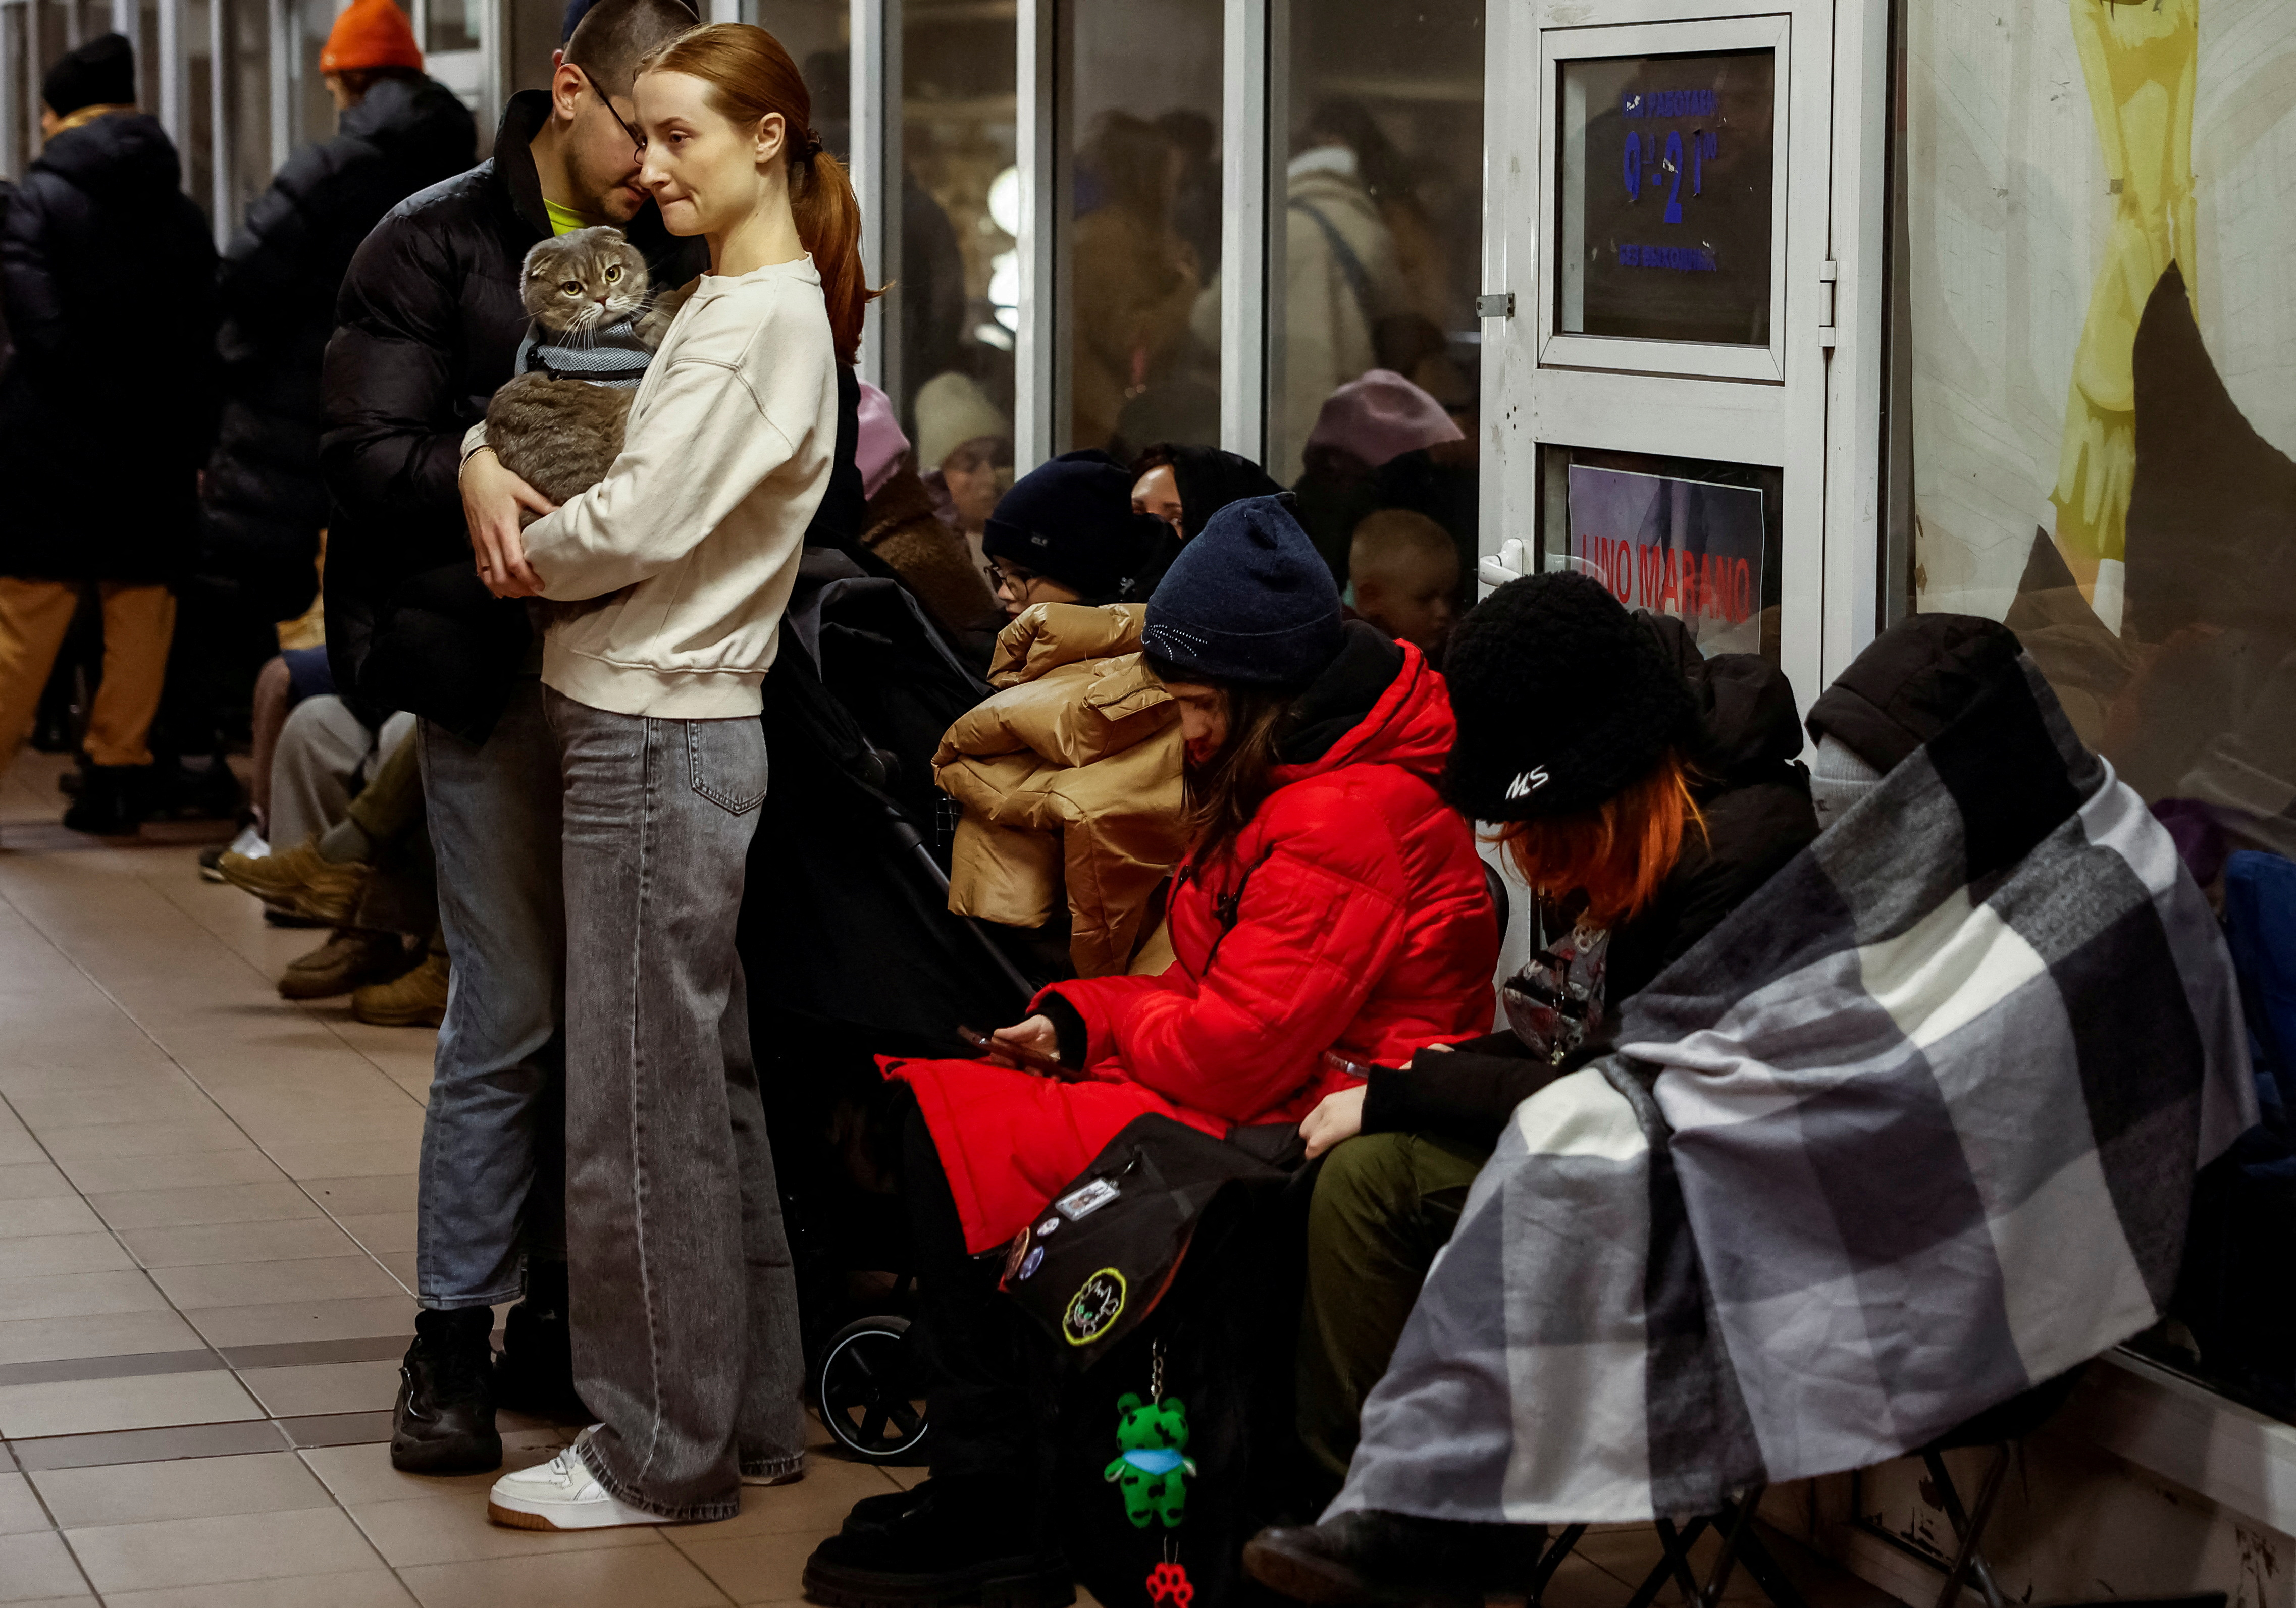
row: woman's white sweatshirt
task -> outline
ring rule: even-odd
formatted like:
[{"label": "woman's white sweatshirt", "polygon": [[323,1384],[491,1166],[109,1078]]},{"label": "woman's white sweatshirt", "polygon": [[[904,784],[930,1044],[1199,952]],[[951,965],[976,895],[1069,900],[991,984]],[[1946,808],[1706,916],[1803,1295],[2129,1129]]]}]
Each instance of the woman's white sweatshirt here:
[{"label": "woman's white sweatshirt", "polygon": [[554,605],[544,646],[543,682],[579,703],[623,714],[683,719],[756,716],[761,709],[760,682],[776,654],[781,619],[794,586],[805,532],[829,484],[839,421],[835,355],[818,274],[809,256],[733,277],[705,275],[674,320],[632,402],[623,450],[604,479],[525,529],[526,554]]}]

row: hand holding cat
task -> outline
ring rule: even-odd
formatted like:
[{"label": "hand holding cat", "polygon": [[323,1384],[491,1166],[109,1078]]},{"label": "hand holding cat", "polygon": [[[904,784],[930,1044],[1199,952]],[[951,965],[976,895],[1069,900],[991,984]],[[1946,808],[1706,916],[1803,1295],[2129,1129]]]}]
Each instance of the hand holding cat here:
[{"label": "hand holding cat", "polygon": [[521,478],[502,465],[490,447],[473,453],[462,469],[459,483],[480,579],[496,597],[540,596],[542,584],[525,559],[520,515],[522,508],[539,515],[553,512],[555,507]]}]

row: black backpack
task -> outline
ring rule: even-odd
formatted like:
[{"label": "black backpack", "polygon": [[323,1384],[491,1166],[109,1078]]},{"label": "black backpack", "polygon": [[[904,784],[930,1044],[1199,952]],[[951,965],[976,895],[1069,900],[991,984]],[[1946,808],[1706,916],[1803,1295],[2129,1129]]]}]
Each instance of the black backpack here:
[{"label": "black backpack", "polygon": [[[1306,1210],[1316,1169],[1299,1166],[1296,1131],[1239,1130],[1225,1142],[1158,1116],[1131,1123],[1060,1200],[1106,1173],[1147,1204],[1120,1212],[1113,1202],[1040,1237],[1040,1223],[1019,1254],[1046,1253],[1032,1278],[1006,1282],[1077,1366],[1062,1391],[1059,1528],[1079,1579],[1105,1608],[1218,1608],[1232,1604],[1278,1602],[1242,1572],[1242,1546],[1263,1525],[1290,1518],[1304,1470],[1294,1423],[1294,1361],[1303,1291]],[[1119,1424],[1176,1424],[1175,1402],[1185,1412],[1185,1462],[1155,1455],[1170,1439],[1159,1434],[1147,1454],[1127,1460]],[[1111,1280],[1093,1281],[1105,1268],[1123,1277],[1123,1309],[1103,1326]],[[1124,1216],[1136,1219],[1128,1248],[1116,1244]],[[1085,1235],[1102,1211],[1109,1214],[1103,1230]]]}]

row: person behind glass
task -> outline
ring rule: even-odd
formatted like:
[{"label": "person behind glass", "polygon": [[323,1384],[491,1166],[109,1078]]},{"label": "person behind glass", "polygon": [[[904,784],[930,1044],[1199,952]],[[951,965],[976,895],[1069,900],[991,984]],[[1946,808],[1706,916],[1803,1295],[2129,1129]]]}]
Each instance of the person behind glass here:
[{"label": "person behind glass", "polygon": [[1347,597],[1353,613],[1393,637],[1412,641],[1440,666],[1445,643],[1454,624],[1454,600],[1459,589],[1459,557],[1451,535],[1431,518],[1406,509],[1386,509],[1365,517],[1357,526],[1349,546]]},{"label": "person behind glass", "polygon": [[1217,510],[1246,497],[1275,494],[1283,489],[1253,460],[1213,447],[1162,443],[1144,448],[1131,462],[1133,510],[1160,519],[1167,528],[1141,582],[1144,590],[1151,592],[1179,550],[1201,533]]},{"label": "person behind glass", "polygon": [[808,1596],[849,1608],[969,1600],[986,1580],[1010,1583],[1013,1601],[1068,1602],[1070,1577],[1049,1525],[1055,1505],[1046,1470],[1055,1427],[1040,1392],[1058,1369],[1047,1342],[973,1257],[1009,1241],[1134,1118],[1156,1113],[1221,1135],[1232,1125],[1293,1121],[1329,1092],[1358,1085],[1352,1065],[1378,1062],[1433,1040],[1464,1037],[1488,1023],[1497,934],[1469,825],[1439,798],[1434,781],[1455,734],[1443,682],[1414,649],[1341,619],[1335,585],[1282,497],[1258,497],[1226,507],[1180,556],[1147,604],[1143,651],[1180,710],[1193,845],[1175,877],[1168,918],[1177,961],[1162,973],[1054,984],[996,1038],[1092,1073],[1075,1083],[1042,1078],[996,1061],[910,1061],[893,1067],[902,1173],[920,1278],[920,1309],[937,1371],[931,1384],[932,1478],[915,1490],[865,1499],[806,1565]]},{"label": "person behind glass", "polygon": [[[550,1463],[505,1475],[492,1488],[489,1515],[519,1528],[580,1529],[726,1519],[739,1512],[742,1483],[783,1484],[803,1473],[802,1363],[795,1290],[749,1041],[745,992],[734,942],[747,854],[768,780],[759,696],[813,517],[836,462],[840,366],[853,363],[867,299],[858,254],[858,208],[845,172],[812,130],[808,87],[782,45],[752,25],[712,23],[677,36],[640,61],[633,91],[645,153],[640,178],[671,232],[706,240],[710,265],[673,321],[631,404],[623,448],[604,480],[524,528],[502,531],[479,554],[480,573],[496,593],[587,605],[550,612],[541,675],[564,788],[563,874],[567,925],[567,1195],[576,1385],[599,1421]],[[464,448],[488,457],[480,426]]]},{"label": "person behind glass", "polygon": [[987,579],[1008,618],[1037,603],[1102,603],[1135,600],[1146,594],[1140,579],[1164,532],[1160,523],[1133,510],[1130,477],[1104,453],[1088,448],[1065,454],[1029,472],[1000,499],[984,526],[982,539]]},{"label": "person behind glass", "polygon": [[1511,1029],[1369,1073],[1368,1082],[1332,1094],[1301,1124],[1310,1157],[1327,1154],[1310,1208],[1308,1286],[1299,1351],[1300,1431],[1312,1457],[1335,1491],[1355,1446],[1362,1402],[1385,1370],[1426,1270],[1456,1224],[1469,1189],[1516,1106],[1606,1042],[1617,1009],[1794,856],[1816,833],[1792,688],[1777,668],[1751,653],[1703,657],[1680,620],[1626,610],[1601,582],[1558,571],[1513,581],[1479,605],[1450,636],[1445,666],[1459,735],[1443,773],[1443,796],[1468,819],[1499,824],[1501,848],[1532,894],[1532,959],[1501,991]]}]

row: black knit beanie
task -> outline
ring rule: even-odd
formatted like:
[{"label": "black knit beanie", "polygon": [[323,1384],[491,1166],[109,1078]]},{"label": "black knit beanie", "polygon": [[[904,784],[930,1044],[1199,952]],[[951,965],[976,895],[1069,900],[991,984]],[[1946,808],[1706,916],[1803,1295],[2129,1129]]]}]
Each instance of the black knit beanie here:
[{"label": "black knit beanie", "polygon": [[1668,659],[1653,633],[1628,612],[1603,584],[1579,573],[1554,571],[1510,582],[1470,611],[1446,648],[1445,668],[1458,735],[1441,781],[1445,798],[1472,820],[1505,821],[1566,814],[1600,805],[1648,772],[1669,747],[1690,747],[1697,734],[1696,705],[1681,673]]},{"label": "black knit beanie", "polygon": [[989,558],[1006,558],[1087,598],[1114,597],[1137,571],[1167,527],[1152,517],[1133,511],[1130,475],[1107,453],[1087,449],[1062,455],[1022,476],[997,503],[985,524],[981,550]]},{"label": "black knit beanie", "polygon": [[136,100],[133,53],[128,40],[119,33],[107,33],[68,52],[50,68],[42,81],[42,100],[60,118],[89,105],[130,105]]},{"label": "black knit beanie", "polygon": [[1287,494],[1241,499],[1218,510],[1200,535],[1182,548],[1149,600],[1141,645],[1151,657],[1185,678],[1282,688],[1304,687],[1335,659],[1345,638],[1340,596],[1332,575],[1292,511]]}]

